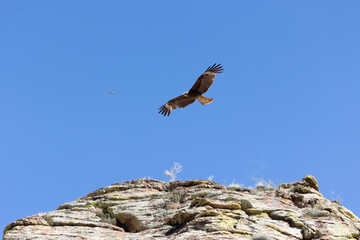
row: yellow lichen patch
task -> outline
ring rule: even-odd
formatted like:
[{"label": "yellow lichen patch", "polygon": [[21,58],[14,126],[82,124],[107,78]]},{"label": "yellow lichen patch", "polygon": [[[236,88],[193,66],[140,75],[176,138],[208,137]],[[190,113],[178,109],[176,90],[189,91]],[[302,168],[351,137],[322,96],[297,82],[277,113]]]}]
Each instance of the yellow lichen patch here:
[{"label": "yellow lichen patch", "polygon": [[301,185],[297,185],[299,186],[295,186],[294,191],[294,192],[303,193],[312,193],[314,190],[308,187]]},{"label": "yellow lichen patch", "polygon": [[258,215],[262,213],[263,212],[259,209],[253,208],[249,208],[244,211],[249,215]]},{"label": "yellow lichen patch", "polygon": [[47,224],[41,224],[44,225],[48,225],[53,226],[53,220],[51,216],[43,216],[43,217],[45,220]]},{"label": "yellow lichen patch", "polygon": [[254,215],[255,217],[264,218],[270,218],[268,214],[265,212],[261,212],[260,214]]},{"label": "yellow lichen patch", "polygon": [[228,202],[216,201],[205,198],[198,199],[198,198],[194,200],[193,200],[191,204],[191,207],[196,206],[203,206],[208,205],[214,208],[223,209],[241,209],[241,202]]},{"label": "yellow lichen patch", "polygon": [[346,225],[346,224],[335,222],[331,223],[333,224],[329,224],[327,228],[330,236],[339,237],[350,238],[355,236],[358,237],[359,235],[359,234],[358,230],[351,226]]},{"label": "yellow lichen patch", "polygon": [[84,211],[88,210],[88,208],[82,207],[75,207],[70,210],[75,211]]},{"label": "yellow lichen patch", "polygon": [[211,200],[204,198],[202,198],[198,200],[198,205],[200,206],[209,205],[210,201]]},{"label": "yellow lichen patch", "polygon": [[323,196],[320,192],[316,191],[312,192],[312,193],[317,195],[321,197],[323,197]]},{"label": "yellow lichen patch", "polygon": [[198,192],[192,195],[192,199],[203,198],[204,198],[210,193],[206,192]]},{"label": "yellow lichen patch", "polygon": [[195,218],[195,216],[199,214],[197,211],[193,211],[180,210],[171,218],[167,220],[167,223],[171,225],[182,224],[184,224],[191,221]]},{"label": "yellow lichen patch", "polygon": [[216,216],[220,214],[217,210],[211,210],[207,211],[201,212],[200,216]]},{"label": "yellow lichen patch", "polygon": [[236,224],[238,225],[235,225],[231,232],[237,234],[245,235],[247,236],[251,236],[253,232],[245,225],[240,224]]},{"label": "yellow lichen patch", "polygon": [[298,228],[300,228],[304,227],[304,223],[298,220],[293,220],[293,225]]},{"label": "yellow lichen patch", "polygon": [[294,202],[288,199],[281,199],[281,201],[280,199],[281,203],[288,205],[292,205],[293,203]]},{"label": "yellow lichen patch", "polygon": [[297,235],[295,232],[291,233],[285,228],[285,229],[279,226],[272,224],[267,224],[267,226],[285,235],[289,236],[293,236],[299,239],[303,239],[300,237],[302,237],[300,231],[301,230],[298,230]]},{"label": "yellow lichen patch", "polygon": [[304,181],[308,184],[313,188],[318,191],[319,190],[318,185],[318,183],[315,177],[311,175],[307,175],[301,180]]},{"label": "yellow lichen patch", "polygon": [[209,205],[215,208],[228,209],[241,209],[241,203],[239,202],[223,203],[225,202],[210,202],[210,204]]},{"label": "yellow lichen patch", "polygon": [[304,227],[304,223],[303,222],[299,220],[298,216],[293,213],[294,212],[289,211],[289,214],[287,218],[287,221],[291,223],[291,225],[297,227],[297,228],[301,228]]},{"label": "yellow lichen patch", "polygon": [[341,206],[338,209],[339,211],[347,217],[351,219],[353,221],[360,222],[360,220],[349,210]]},{"label": "yellow lichen patch", "polygon": [[194,187],[196,188],[209,188],[213,187],[209,184],[200,184],[196,186]]},{"label": "yellow lichen patch", "polygon": [[218,231],[224,231],[228,233],[234,233],[244,235],[251,235],[251,229],[247,226],[243,224],[242,224],[235,219],[227,216],[225,215],[219,215],[216,220],[218,228]]},{"label": "yellow lichen patch", "polygon": [[127,194],[115,192],[113,192],[111,193],[106,195],[106,199],[109,200],[134,200],[148,198],[154,198],[156,195],[156,193],[144,194],[145,193],[137,194]]},{"label": "yellow lichen patch", "polygon": [[280,184],[278,188],[285,188],[286,189],[291,187],[291,184],[287,183],[282,183],[284,184]]},{"label": "yellow lichen patch", "polygon": [[232,211],[225,212],[224,215],[235,219],[239,219],[243,217],[241,216],[246,214],[243,211],[239,210],[230,210]]},{"label": "yellow lichen patch", "polygon": [[280,232],[283,232],[281,229],[273,224],[267,224],[267,226],[276,230]]},{"label": "yellow lichen patch", "polygon": [[92,201],[87,202],[84,206],[84,208],[93,208],[94,206],[94,202]]},{"label": "yellow lichen patch", "polygon": [[217,218],[218,222],[219,230],[224,230],[230,232],[231,232],[232,229],[237,222],[235,219],[222,215],[221,215]]},{"label": "yellow lichen patch", "polygon": [[245,209],[251,208],[253,207],[251,202],[249,200],[245,199],[240,199],[241,207],[242,210],[247,210]]},{"label": "yellow lichen patch", "polygon": [[250,228],[233,218],[229,217],[225,215],[221,215],[217,218],[218,222],[219,230],[222,231],[244,235],[250,236],[251,234],[252,233]]}]

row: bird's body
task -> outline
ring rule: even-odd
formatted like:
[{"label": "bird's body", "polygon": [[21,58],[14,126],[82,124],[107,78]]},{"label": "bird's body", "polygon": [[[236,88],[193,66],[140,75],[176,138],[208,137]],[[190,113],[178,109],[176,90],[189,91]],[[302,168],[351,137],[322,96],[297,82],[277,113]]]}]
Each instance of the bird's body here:
[{"label": "bird's body", "polygon": [[214,99],[202,96],[214,82],[215,75],[223,71],[221,64],[215,64],[212,66],[207,68],[207,70],[200,76],[192,87],[189,91],[184,93],[184,94],[172,99],[162,106],[160,108],[158,112],[164,116],[169,116],[172,110],[178,107],[183,108],[191,104],[197,100],[203,105],[205,105],[212,102]]}]

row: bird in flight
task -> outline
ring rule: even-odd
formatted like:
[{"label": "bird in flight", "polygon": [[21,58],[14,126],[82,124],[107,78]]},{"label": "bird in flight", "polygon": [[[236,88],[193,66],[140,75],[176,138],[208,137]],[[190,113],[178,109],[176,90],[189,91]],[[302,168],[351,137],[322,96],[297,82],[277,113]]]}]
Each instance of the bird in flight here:
[{"label": "bird in flight", "polygon": [[113,91],[109,91],[109,93],[114,94],[114,92]]},{"label": "bird in flight", "polygon": [[200,76],[190,90],[179,96],[172,99],[165,104],[159,108],[159,113],[165,116],[169,116],[172,110],[178,108],[183,108],[191,104],[197,100],[203,105],[211,103],[214,99],[208,97],[202,96],[214,82],[215,75],[223,72],[223,68],[222,68],[221,64],[216,64],[217,63],[207,68],[205,72]]}]

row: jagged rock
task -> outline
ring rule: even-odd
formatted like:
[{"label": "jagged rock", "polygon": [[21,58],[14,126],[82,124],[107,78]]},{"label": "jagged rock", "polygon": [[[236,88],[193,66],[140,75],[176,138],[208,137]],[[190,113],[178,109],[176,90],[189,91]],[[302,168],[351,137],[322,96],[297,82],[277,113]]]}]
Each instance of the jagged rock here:
[{"label": "jagged rock", "polygon": [[4,231],[4,240],[45,239],[49,240],[84,239],[130,239],[186,239],[190,240],[203,239],[247,239],[262,240],[305,239],[331,239],[335,240],[348,239],[360,239],[360,220],[350,211],[337,203],[325,199],[318,191],[318,183],[313,176],[308,175],[298,182],[283,184],[276,188],[267,187],[255,189],[246,189],[238,187],[226,187],[211,181],[201,180],[176,181],[168,183],[155,180],[141,179],[115,184],[102,188],[74,201],[59,206],[57,210],[20,219],[7,225]]}]

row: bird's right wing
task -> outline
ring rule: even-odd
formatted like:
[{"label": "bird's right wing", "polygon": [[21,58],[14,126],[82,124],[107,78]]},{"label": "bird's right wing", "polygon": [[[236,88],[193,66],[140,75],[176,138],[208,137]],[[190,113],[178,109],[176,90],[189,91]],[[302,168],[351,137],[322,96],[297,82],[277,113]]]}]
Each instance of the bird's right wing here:
[{"label": "bird's right wing", "polygon": [[216,64],[215,62],[215,64],[207,68],[205,72],[200,76],[192,87],[189,91],[190,92],[196,92],[200,94],[201,94],[205,93],[212,84],[213,84],[214,80],[216,74],[221,73],[222,73],[223,69],[221,65],[222,64]]},{"label": "bird's right wing", "polygon": [[194,102],[197,99],[181,95],[177,97],[172,99],[165,104],[159,108],[159,113],[165,116],[169,116],[172,110],[178,108],[176,107],[183,108]]}]

